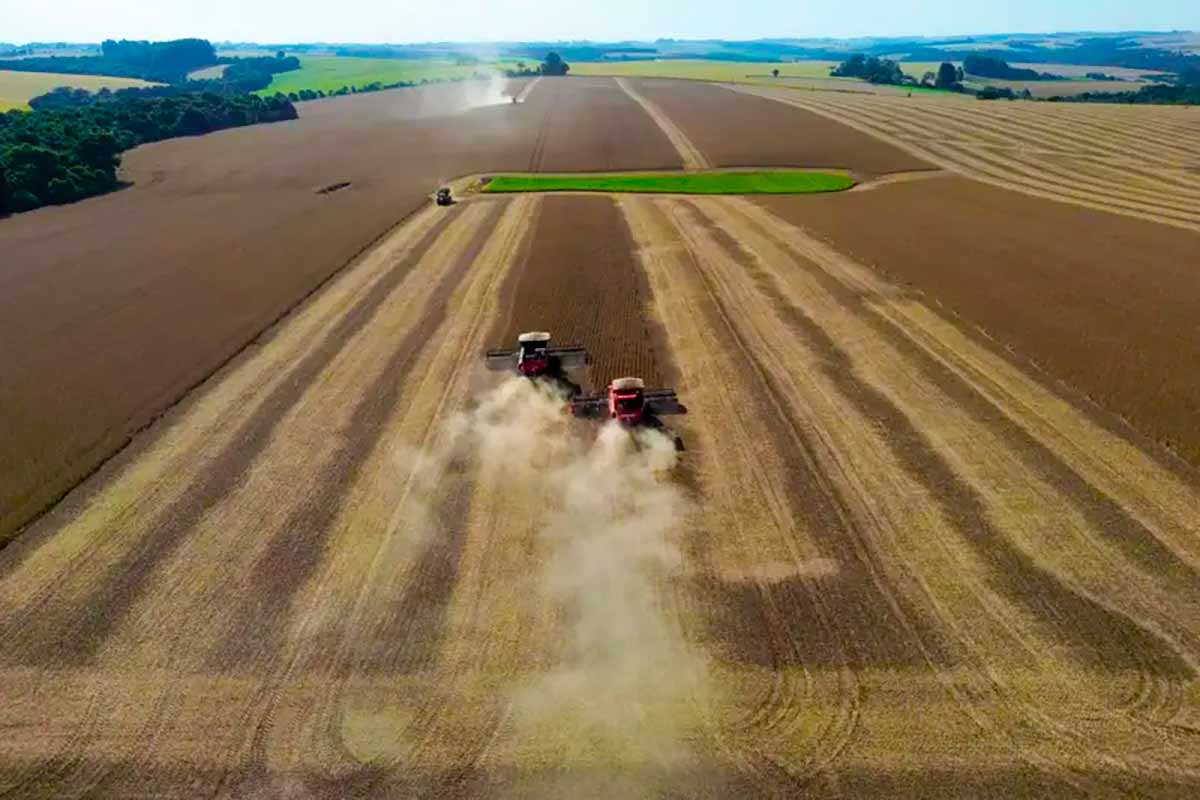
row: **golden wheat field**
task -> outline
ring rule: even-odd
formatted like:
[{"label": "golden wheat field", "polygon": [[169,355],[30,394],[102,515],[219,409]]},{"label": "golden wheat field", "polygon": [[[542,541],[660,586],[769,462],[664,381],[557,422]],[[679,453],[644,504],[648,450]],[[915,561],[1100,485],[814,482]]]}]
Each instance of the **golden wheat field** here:
[{"label": "golden wheat field", "polygon": [[738,86],[741,91],[774,98],[817,113],[889,141],[940,166],[992,184],[1032,195],[1200,230],[1200,109],[1188,107],[1012,102],[983,102],[968,98],[937,95],[902,96],[793,91]]},{"label": "golden wheat field", "polygon": [[[1158,410],[1187,435],[1187,409],[1200,395],[1184,368],[1200,349],[1195,277],[1178,263],[1198,243],[1184,160],[1192,145],[1169,132],[1188,118],[1147,114],[1148,156],[1133,148],[1115,110],[903,105],[905,98],[756,97],[713,85],[590,78],[542,80],[513,102],[420,122],[379,120],[363,130],[353,186],[315,201],[311,162],[256,182],[302,188],[305,213],[272,229],[294,231],[320,218],[347,221],[432,175],[365,150],[375,136],[442,149],[441,125],[458,126],[456,149],[441,158],[470,179],[483,159],[600,171],[622,158],[695,166],[743,162],[840,165],[862,180],[846,193],[775,198],[462,192],[449,208],[422,199],[245,345],[227,345],[222,363],[0,550],[0,792],[3,798],[842,798],[849,800],[1136,798],[1188,800],[1200,795],[1200,471],[1159,443],[1140,413]],[[648,429],[573,420],[554,385],[484,371],[483,354],[534,328],[590,349],[589,389],[628,371],[677,392],[690,413]],[[1066,318],[1066,348],[1118,392],[1092,403],[1067,368],[1038,349]],[[243,132],[241,159],[273,160],[272,146],[306,131],[305,125]],[[159,177],[166,188],[205,159],[202,145],[171,142]],[[392,95],[309,106],[331,140],[338,106],[387,114]],[[199,182],[194,194],[244,213],[264,196]],[[1090,267],[1069,236],[1090,237],[1089,259],[1114,261],[1076,289],[1068,277]],[[1131,177],[1103,196],[1085,191],[1119,163]],[[129,312],[125,336],[157,337],[156,319]],[[738,142],[734,117],[770,122]],[[1056,164],[1040,189],[1017,176]],[[1125,322],[1133,348],[1100,334]],[[164,219],[159,243],[194,223]],[[66,237],[81,210],[55,212]],[[1143,401],[1169,386],[1178,405]],[[1145,185],[1175,186],[1155,206]],[[1002,188],[990,165],[1013,161]],[[130,291],[127,308],[145,309],[144,293]],[[474,152],[464,127],[489,137]],[[927,144],[921,125],[948,137]],[[353,239],[345,223],[324,236]]]}]

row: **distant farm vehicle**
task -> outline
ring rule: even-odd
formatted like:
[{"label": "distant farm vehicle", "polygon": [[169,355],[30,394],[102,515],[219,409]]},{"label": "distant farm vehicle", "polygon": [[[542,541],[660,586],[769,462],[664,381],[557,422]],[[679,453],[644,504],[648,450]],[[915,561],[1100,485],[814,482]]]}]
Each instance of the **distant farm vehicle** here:
[{"label": "distant farm vehicle", "polygon": [[489,370],[514,372],[519,375],[531,378],[544,378],[558,382],[566,388],[571,396],[578,395],[580,387],[569,379],[566,370],[584,368],[590,362],[586,349],[580,346],[550,346],[551,334],[547,332],[525,332],[518,337],[518,346],[516,350],[490,350],[485,355],[485,363]]},{"label": "distant farm vehicle", "polygon": [[448,187],[441,187],[436,194],[436,204],[439,206],[450,206],[454,205],[455,201],[452,195],[451,189]]}]

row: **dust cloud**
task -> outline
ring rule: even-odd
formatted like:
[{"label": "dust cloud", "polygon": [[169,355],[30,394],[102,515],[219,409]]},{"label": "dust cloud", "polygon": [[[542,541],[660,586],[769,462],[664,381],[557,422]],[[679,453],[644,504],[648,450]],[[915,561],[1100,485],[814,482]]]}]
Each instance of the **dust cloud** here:
[{"label": "dust cloud", "polygon": [[455,115],[474,110],[512,103],[511,96],[506,93],[508,79],[498,71],[488,70],[466,79],[440,83],[434,83],[400,90],[392,95],[393,101],[387,113],[394,119],[420,119]]},{"label": "dust cloud", "polygon": [[670,579],[682,569],[681,556],[673,541],[689,511],[686,495],[665,476],[678,459],[673,439],[653,429],[628,430],[613,423],[580,435],[564,407],[567,399],[547,384],[510,378],[486,395],[476,409],[450,423],[454,451],[472,453],[479,463],[479,481],[498,480],[508,497],[539,497],[542,562],[530,564],[535,590],[558,609],[557,651],[535,660],[553,666],[522,681],[511,696],[514,758],[519,763],[556,764],[553,774],[538,774],[521,786],[521,796],[601,796],[645,794],[670,775],[688,771],[693,760],[686,746],[694,702],[705,682],[704,662],[685,642],[670,606]]},{"label": "dust cloud", "polygon": [[505,94],[506,78],[496,71],[489,71],[487,78],[465,81],[464,85],[466,89],[465,96],[467,108],[477,108],[510,102],[509,97]]}]

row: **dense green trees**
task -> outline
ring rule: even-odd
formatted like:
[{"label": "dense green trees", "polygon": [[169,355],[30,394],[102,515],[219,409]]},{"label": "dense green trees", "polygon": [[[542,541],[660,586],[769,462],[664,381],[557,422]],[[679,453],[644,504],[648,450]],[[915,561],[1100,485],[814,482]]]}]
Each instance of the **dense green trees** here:
[{"label": "dense green trees", "polygon": [[253,95],[226,97],[208,93],[161,98],[115,100],[68,109],[0,114],[0,214],[24,211],[46,205],[68,203],[117,188],[117,171],[121,152],[139,144],[178,136],[197,135],[220,129],[297,118],[294,106],[282,95],[264,99]]},{"label": "dense green trees", "polygon": [[40,57],[0,61],[0,69],[30,72],[51,72],[71,74],[108,75],[169,83],[182,81],[192,71],[217,64],[220,60],[212,44],[202,39],[183,39],[165,42],[123,41],[106,40],[102,45],[102,56]]},{"label": "dense green trees", "polygon": [[1031,81],[1042,80],[1061,80],[1062,76],[1049,73],[1040,73],[1032,69],[1014,68],[1001,58],[973,53],[964,57],[963,68],[965,73],[982,77],[1007,80]]},{"label": "dense green trees", "polygon": [[851,77],[858,78],[879,84],[893,84],[898,85],[916,82],[906,77],[896,62],[889,59],[866,56],[858,53],[848,59],[830,72],[833,77]]},{"label": "dense green trees", "polygon": [[954,65],[948,62],[943,62],[939,67],[935,81],[935,87],[941,89],[957,91],[962,91],[962,87],[958,73]]},{"label": "dense green trees", "polygon": [[1056,96],[1048,99],[1054,102],[1080,102],[1179,105],[1200,105],[1200,84],[1196,85],[1178,84],[1174,85],[1160,84],[1146,85],[1135,91],[1115,92],[1087,92],[1070,96]]},{"label": "dense green trees", "polygon": [[985,86],[976,93],[977,99],[984,100],[991,100],[1002,99],[1015,100],[1018,96],[1012,89],[1006,87],[1002,88],[993,86]]},{"label": "dense green trees", "polygon": [[121,89],[114,92],[106,89],[93,93],[86,90],[61,87],[28,101],[32,109],[39,110],[50,110],[84,106],[100,102],[173,97],[190,94],[203,93],[231,96],[253,92],[266,88],[271,84],[274,74],[299,69],[300,63],[297,57],[269,57],[240,59],[228,65],[223,75],[218,79],[188,81],[161,86]]},{"label": "dense green trees", "polygon": [[569,73],[570,67],[557,52],[550,51],[541,63],[529,68],[524,61],[518,61],[515,69],[506,70],[505,74],[509,77],[563,76]]},{"label": "dense green trees", "polygon": [[568,74],[570,67],[557,52],[550,51],[541,65],[541,74],[548,76],[564,76]]}]

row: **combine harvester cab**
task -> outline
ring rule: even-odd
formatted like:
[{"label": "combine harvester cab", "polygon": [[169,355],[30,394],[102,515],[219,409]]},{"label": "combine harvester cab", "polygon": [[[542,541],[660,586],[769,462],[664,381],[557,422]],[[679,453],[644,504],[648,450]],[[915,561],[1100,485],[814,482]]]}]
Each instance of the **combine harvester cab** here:
[{"label": "combine harvester cab", "polygon": [[579,393],[579,387],[567,378],[566,370],[586,367],[589,361],[586,349],[580,346],[551,346],[551,334],[547,332],[527,332],[518,336],[518,346],[516,350],[492,350],[485,353],[485,363],[489,370],[514,372],[519,375],[530,378],[547,378],[556,381],[566,387],[571,397]]},{"label": "combine harvester cab", "polygon": [[677,449],[683,449],[680,437],[661,423],[662,416],[687,414],[687,408],[679,400],[675,391],[670,389],[647,390],[642,379],[634,377],[628,377],[613,380],[605,394],[588,397],[576,397],[571,400],[570,409],[574,416],[585,419],[603,420],[608,419],[616,421],[623,425],[651,427],[662,431],[673,439]]}]

